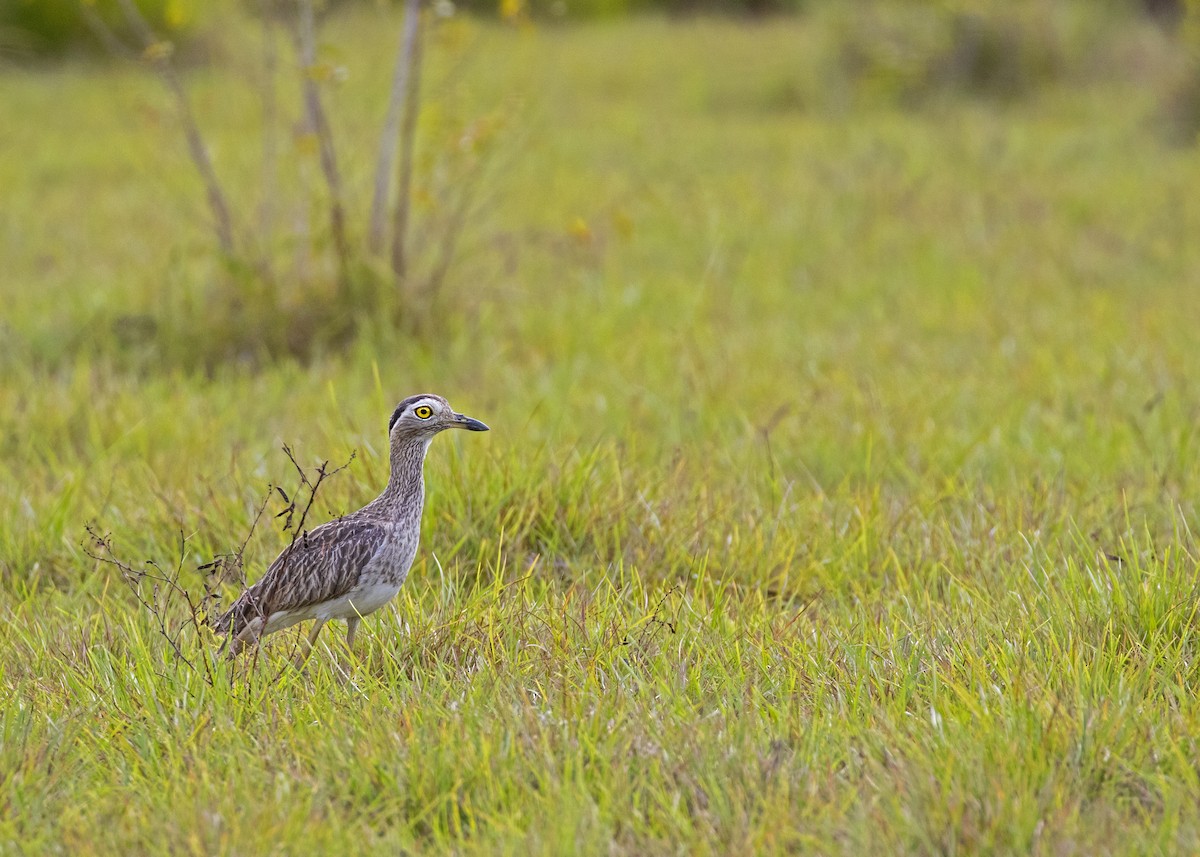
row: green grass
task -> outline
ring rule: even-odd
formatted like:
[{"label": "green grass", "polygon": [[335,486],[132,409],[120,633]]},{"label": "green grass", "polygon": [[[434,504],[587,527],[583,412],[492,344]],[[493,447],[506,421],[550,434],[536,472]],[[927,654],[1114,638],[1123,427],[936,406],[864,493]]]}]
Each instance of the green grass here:
[{"label": "green grass", "polygon": [[[0,163],[0,302],[0,853],[676,853],[1194,853],[1200,846],[1197,566],[1200,262],[1200,161],[1195,148],[1169,148],[1154,122],[1178,49],[1132,19],[1111,24],[1094,58],[1010,101],[940,91],[916,109],[824,82],[840,31],[823,12],[765,24],[639,21],[525,30],[461,23],[432,50],[426,142],[500,109],[509,129],[434,325],[419,338],[381,329],[307,362],[232,361],[193,373],[168,342],[121,334],[124,315],[199,325],[219,273],[193,177],[162,92],[135,71],[73,64],[3,76]],[[85,524],[95,522],[125,558],[175,564],[185,535],[184,574],[241,541],[269,483],[293,485],[283,442],[305,462],[357,460],[321,491],[314,514],[322,520],[369,500],[386,480],[385,422],[395,400],[422,389],[440,392],[494,431],[439,439],[430,452],[422,550],[398,602],[364,621],[354,658],[329,634],[304,672],[282,670],[291,639],[269,647],[250,672],[218,660],[215,686],[179,665],[115,573],[84,554]],[[395,20],[363,11],[330,23],[350,77],[331,97],[360,236]],[[253,94],[236,87],[250,68],[233,47],[219,64],[190,73],[198,111],[243,212],[256,182]],[[285,542],[264,525],[246,551],[252,578]]]}]

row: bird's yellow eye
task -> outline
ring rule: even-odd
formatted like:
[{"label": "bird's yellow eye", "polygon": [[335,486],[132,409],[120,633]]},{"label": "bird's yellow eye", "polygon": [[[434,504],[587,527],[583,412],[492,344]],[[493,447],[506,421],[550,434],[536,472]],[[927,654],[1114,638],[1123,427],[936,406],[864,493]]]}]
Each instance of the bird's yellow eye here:
[{"label": "bird's yellow eye", "polygon": [[419,419],[427,419],[431,417],[432,413],[432,409],[428,406],[423,405],[415,408],[414,413]]}]

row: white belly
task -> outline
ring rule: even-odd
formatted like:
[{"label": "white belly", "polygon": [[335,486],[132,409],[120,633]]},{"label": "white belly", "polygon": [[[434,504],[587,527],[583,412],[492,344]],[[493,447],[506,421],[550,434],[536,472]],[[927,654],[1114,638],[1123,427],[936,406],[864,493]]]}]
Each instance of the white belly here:
[{"label": "white belly", "polygon": [[400,588],[398,584],[378,582],[358,585],[344,596],[316,605],[312,612],[313,618],[326,620],[331,619],[349,619],[367,615],[381,608],[397,594]]},{"label": "white belly", "polygon": [[[357,586],[343,597],[293,610],[285,610],[272,613],[268,619],[263,634],[270,634],[298,623],[312,619],[324,620],[357,618],[374,612],[383,606],[398,593],[400,586],[388,583],[374,583]],[[253,634],[257,635],[260,619],[255,621]]]}]

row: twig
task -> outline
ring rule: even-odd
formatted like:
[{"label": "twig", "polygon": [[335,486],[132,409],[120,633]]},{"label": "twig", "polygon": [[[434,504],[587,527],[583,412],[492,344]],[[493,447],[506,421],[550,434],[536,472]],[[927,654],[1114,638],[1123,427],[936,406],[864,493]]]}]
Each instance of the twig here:
[{"label": "twig", "polygon": [[275,213],[275,199],[278,173],[276,76],[277,68],[277,48],[270,0],[260,0],[259,5],[262,18],[263,81],[261,87],[262,117],[263,126],[262,137],[262,196],[259,212],[259,237],[263,250],[262,268],[270,279],[273,266],[271,260],[271,240],[274,233]]},{"label": "twig", "polygon": [[419,113],[420,75],[422,52],[422,43],[420,31],[419,0],[408,0],[408,15],[413,21],[413,38],[410,57],[410,71],[407,78],[407,90],[404,103],[403,120],[400,142],[400,163],[397,179],[397,193],[393,215],[393,228],[391,262],[393,272],[399,283],[403,282],[407,269],[407,233],[411,202],[412,167],[417,117]]},{"label": "twig", "polygon": [[[271,497],[271,489],[268,489],[260,504],[246,536],[234,552],[215,555],[213,561],[198,566],[196,571],[211,571],[204,583],[205,593],[204,607],[205,621],[208,621],[208,608],[215,604],[219,598],[218,592],[223,584],[231,580],[244,587],[246,583],[244,568],[244,553],[266,509]],[[275,490],[283,491],[275,486]]]},{"label": "twig", "polygon": [[[89,523],[86,530],[92,545],[84,544],[84,553],[95,560],[117,568],[125,582],[139,602],[152,616],[161,637],[167,642],[177,659],[195,672],[199,672],[194,661],[186,656],[181,645],[182,631],[189,626],[198,633],[202,623],[201,606],[178,581],[186,555],[186,538],[181,530],[179,538],[179,559],[173,572],[167,574],[152,560],[148,560],[142,568],[137,568],[113,556],[110,535],[102,535]],[[182,599],[187,609],[187,618],[173,629],[168,625],[172,602],[178,598]],[[202,658],[203,677],[210,686],[216,682],[207,658]],[[150,598],[144,593],[143,584],[149,580],[153,585]]]},{"label": "twig", "polygon": [[383,247],[385,215],[393,161],[401,131],[401,117],[407,119],[411,77],[416,71],[415,65],[418,59],[418,36],[420,9],[420,0],[407,0],[403,25],[384,126],[381,134],[375,176],[369,228],[368,249],[373,253],[379,253]]},{"label": "twig", "polygon": [[332,133],[325,114],[315,76],[316,72],[315,14],[312,0],[299,0],[299,11],[293,33],[297,52],[302,68],[302,86],[308,129],[317,137],[320,163],[330,195],[330,229],[338,264],[340,284],[344,291],[349,288],[349,250],[346,233],[342,188]]},{"label": "twig", "polygon": [[136,61],[138,57],[137,52],[132,50],[121,41],[91,5],[82,1],[79,5],[79,10],[85,23],[102,44],[111,54],[130,61]]},{"label": "twig", "polygon": [[[352,451],[348,461],[332,470],[328,470],[328,460],[322,462],[316,469],[316,481],[310,480],[304,469],[298,462],[290,447],[283,445],[283,451],[296,470],[300,480],[300,485],[290,498],[278,485],[273,488],[283,498],[287,505],[275,518],[287,516],[282,529],[292,531],[291,541],[281,554],[283,565],[279,571],[284,572],[292,557],[297,541],[306,542],[307,532],[304,526],[308,514],[314,503],[318,491],[325,480],[348,468],[356,458],[356,451]],[[297,507],[297,498],[305,488],[309,493],[298,522],[293,527],[293,521]],[[267,619],[259,606],[255,604],[255,618]],[[260,647],[256,646],[253,663],[257,664]],[[228,639],[233,639],[233,629],[230,627]]]},{"label": "twig", "polygon": [[[293,531],[293,543],[297,534],[303,533],[305,521],[316,497],[317,492],[324,481],[349,467],[356,458],[356,451],[352,451],[348,461],[332,470],[327,470],[329,462],[324,460],[316,469],[316,483],[312,482],[296,459],[290,447],[285,445],[281,448],[295,468],[301,481],[301,488],[308,488],[308,497],[298,523]],[[289,500],[281,489],[279,492],[289,504],[287,508],[275,517],[287,516],[283,529],[287,530],[292,528],[292,519],[296,509],[296,500]]]},{"label": "twig", "polygon": [[[171,45],[158,38],[132,0],[117,0],[131,27],[143,43],[143,55],[155,68],[175,100],[191,158],[205,185],[208,202],[215,221],[214,226],[221,249],[228,258],[234,255],[234,245],[232,223],[226,199],[215,173],[209,152],[197,124],[184,88],[176,71],[170,60]],[[95,20],[103,24],[97,16]]]},{"label": "twig", "polygon": [[[103,534],[91,523],[86,526],[87,539],[83,545],[84,553],[96,561],[116,568],[138,602],[150,615],[159,636],[166,642],[177,662],[200,675],[211,687],[217,678],[207,652],[189,655],[185,648],[184,634],[189,629],[201,640],[203,626],[210,624],[210,610],[217,599],[217,591],[231,575],[244,586],[244,553],[265,512],[271,496],[277,493],[289,504],[282,514],[289,515],[288,526],[292,528],[292,540],[284,554],[284,563],[297,542],[306,539],[304,525],[320,488],[326,480],[350,466],[357,456],[354,452],[342,466],[330,469],[327,460],[317,467],[312,478],[300,466],[290,448],[285,447],[284,452],[296,468],[301,484],[291,498],[279,486],[270,486],[259,506],[247,534],[233,552],[216,555],[212,561],[198,566],[196,571],[207,574],[202,582],[203,595],[196,596],[181,582],[187,553],[187,538],[180,529],[178,555],[174,568],[168,572],[152,559],[136,566],[115,555],[110,534]],[[296,501],[306,490],[307,496],[302,504]],[[298,519],[293,527],[290,519],[298,512]],[[235,681],[235,674],[230,672],[230,682]],[[184,615],[177,620],[181,608]]]},{"label": "twig", "polygon": [[681,591],[679,585],[675,584],[664,593],[656,604],[649,618],[645,622],[635,638],[631,639],[628,628],[624,633],[622,637],[621,645],[628,646],[636,642],[636,653],[643,656],[648,644],[652,638],[661,628],[665,628],[672,634],[677,633],[678,607],[673,618],[666,618],[663,609],[669,599]]}]

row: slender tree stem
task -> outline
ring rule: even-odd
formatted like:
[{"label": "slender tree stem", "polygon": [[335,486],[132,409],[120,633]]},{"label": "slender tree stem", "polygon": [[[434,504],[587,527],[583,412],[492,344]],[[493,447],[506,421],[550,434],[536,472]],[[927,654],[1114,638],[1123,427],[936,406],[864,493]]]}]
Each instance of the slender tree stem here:
[{"label": "slender tree stem", "polygon": [[225,255],[231,257],[234,252],[232,224],[228,204],[215,173],[209,151],[200,132],[184,88],[172,63],[164,42],[157,37],[148,23],[132,0],[117,0],[130,26],[142,41],[145,54],[152,63],[175,100],[191,158],[205,186],[208,203],[214,218],[214,226],[220,247]]},{"label": "slender tree stem", "polygon": [[384,127],[381,133],[375,177],[369,228],[368,247],[372,253],[380,253],[383,245],[388,192],[391,181],[391,172],[401,130],[401,118],[406,115],[411,78],[415,70],[420,10],[420,0],[407,0],[405,13]]},{"label": "slender tree stem", "polygon": [[259,8],[262,19],[263,80],[261,85],[262,133],[262,196],[259,212],[259,229],[263,255],[263,268],[270,279],[273,268],[271,257],[272,239],[274,232],[278,169],[277,130],[277,95],[276,91],[277,47],[271,7],[268,0],[260,0]]},{"label": "slender tree stem", "polygon": [[400,142],[400,161],[393,215],[393,228],[391,261],[393,272],[401,282],[407,274],[407,234],[411,200],[412,165],[415,142],[416,123],[419,111],[420,70],[422,51],[419,16],[419,0],[408,0],[408,20],[412,21],[412,38],[409,69],[403,113],[403,119]]},{"label": "slender tree stem", "polygon": [[302,86],[308,127],[318,140],[320,165],[330,194],[330,228],[338,263],[341,287],[345,290],[349,283],[349,250],[346,234],[343,196],[332,133],[325,115],[315,77],[316,67],[315,16],[312,0],[299,0],[299,11],[295,35],[297,50],[302,67]]}]

